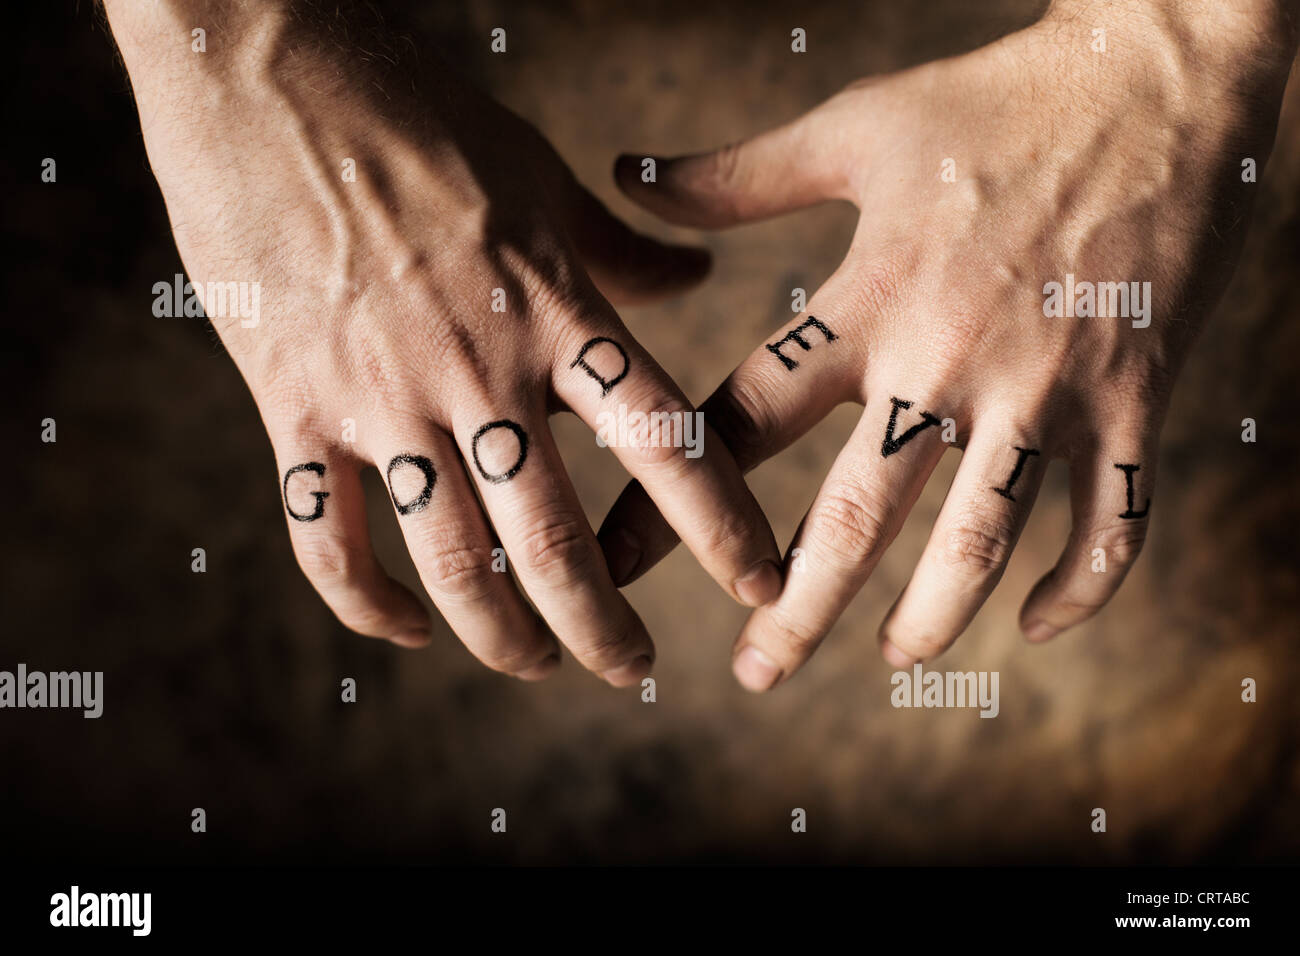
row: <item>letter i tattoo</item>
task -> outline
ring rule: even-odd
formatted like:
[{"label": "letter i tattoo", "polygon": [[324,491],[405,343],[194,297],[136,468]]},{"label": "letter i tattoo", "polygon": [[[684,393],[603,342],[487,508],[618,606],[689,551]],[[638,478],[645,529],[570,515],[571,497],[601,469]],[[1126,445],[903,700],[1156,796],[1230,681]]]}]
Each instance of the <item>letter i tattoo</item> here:
[{"label": "letter i tattoo", "polygon": [[1004,486],[992,488],[995,492],[1010,501],[1016,501],[1012,491],[1022,473],[1025,464],[1029,456],[1036,456],[1040,454],[1039,450],[1014,446],[1019,455],[1013,469]]}]

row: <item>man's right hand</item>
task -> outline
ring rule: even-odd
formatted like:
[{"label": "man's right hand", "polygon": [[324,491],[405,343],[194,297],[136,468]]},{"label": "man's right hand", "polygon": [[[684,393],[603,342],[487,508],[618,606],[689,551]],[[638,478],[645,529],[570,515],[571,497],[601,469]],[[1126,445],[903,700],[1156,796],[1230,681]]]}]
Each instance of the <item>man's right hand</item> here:
[{"label": "man's right hand", "polygon": [[[788,125],[711,153],[658,161],[656,182],[639,179],[640,156],[625,156],[616,173],[629,196],[675,224],[722,229],[837,198],[863,212],[844,262],[789,323],[757,346],[703,406],[745,469],[777,454],[843,402],[864,405],[864,414],[816,494],[790,546],[792,573],[780,598],[753,613],[734,644],[733,671],[747,689],[768,691],[803,666],[874,570],[947,447],[962,447],[963,460],[911,580],[884,618],[878,637],[885,660],[898,669],[935,658],[958,638],[997,585],[1024,526],[1049,459],[1069,462],[1074,526],[1056,567],[1041,579],[1022,606],[1021,625],[1029,641],[1045,641],[1091,617],[1115,594],[1145,540],[1162,420],[1182,359],[1232,273],[1256,188],[1242,172],[1268,156],[1296,43],[1293,18],[1278,0],[1218,4],[1135,0],[1058,0],[1038,23],[970,53],[854,84]],[[633,483],[616,503],[599,534],[612,568],[627,564],[624,548],[635,539],[636,568],[620,585],[653,566],[676,542],[645,490]],[[1094,19],[1104,11],[1111,47]]]}]

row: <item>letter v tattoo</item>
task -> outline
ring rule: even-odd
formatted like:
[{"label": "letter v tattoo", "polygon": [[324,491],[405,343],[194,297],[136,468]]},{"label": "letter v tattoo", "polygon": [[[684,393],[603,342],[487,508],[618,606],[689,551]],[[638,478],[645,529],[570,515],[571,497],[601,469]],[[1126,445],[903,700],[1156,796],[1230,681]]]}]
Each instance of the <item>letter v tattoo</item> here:
[{"label": "letter v tattoo", "polygon": [[913,402],[891,397],[892,408],[881,450],[882,457],[888,457],[897,452],[920,433],[928,427],[941,425],[940,419],[927,412],[921,412],[922,422],[912,426],[901,435],[895,437],[894,432],[900,410],[908,410],[913,406]]}]

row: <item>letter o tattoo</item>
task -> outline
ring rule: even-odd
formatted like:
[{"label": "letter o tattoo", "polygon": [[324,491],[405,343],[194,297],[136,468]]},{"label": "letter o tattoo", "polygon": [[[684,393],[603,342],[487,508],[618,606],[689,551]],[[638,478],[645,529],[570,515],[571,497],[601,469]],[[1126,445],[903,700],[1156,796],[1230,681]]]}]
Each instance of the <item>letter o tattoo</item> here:
[{"label": "letter o tattoo", "polygon": [[[428,504],[437,479],[436,469],[430,459],[423,456],[408,454],[399,454],[389,462],[386,472],[387,483],[394,506],[399,515],[405,516],[422,511]],[[416,498],[405,504],[399,502],[392,484],[392,476],[395,469],[404,464],[415,465],[425,476],[425,486]]]},{"label": "letter o tattoo", "polygon": [[[526,433],[521,426],[510,420],[502,419],[485,424],[473,436],[471,448],[474,463],[480,475],[489,483],[498,484],[509,480],[516,476],[522,468],[528,453],[528,439]],[[516,436],[519,446],[518,456],[514,464],[506,471],[495,474],[489,473],[481,463],[478,449],[480,441],[488,432],[503,428],[509,429]]]},{"label": "letter o tattoo", "polygon": [[322,517],[324,513],[324,499],[329,496],[330,492],[311,492],[315,499],[315,508],[313,512],[305,515],[295,512],[289,504],[288,497],[288,484],[290,479],[294,474],[305,471],[314,473],[323,478],[326,468],[324,464],[317,462],[309,462],[294,466],[286,471],[283,482],[283,493],[284,503],[287,513],[295,520],[302,522],[314,521]]}]

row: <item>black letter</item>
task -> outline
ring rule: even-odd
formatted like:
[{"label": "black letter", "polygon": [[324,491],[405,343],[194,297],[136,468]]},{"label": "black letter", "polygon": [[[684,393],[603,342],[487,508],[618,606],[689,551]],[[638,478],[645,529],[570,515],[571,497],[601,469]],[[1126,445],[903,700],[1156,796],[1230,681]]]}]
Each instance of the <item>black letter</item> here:
[{"label": "black letter", "polygon": [[[514,477],[521,469],[527,456],[528,440],[525,432],[518,424],[509,420],[498,420],[484,425],[474,434],[472,442],[472,455],[476,466],[481,476],[487,481],[495,484],[504,482]],[[488,432],[500,428],[509,428],[515,435],[519,443],[519,453],[515,464],[505,472],[496,475],[486,472],[480,461],[478,451],[479,440]]]},{"label": "black letter", "polygon": [[[388,465],[386,475],[392,501],[399,515],[406,516],[423,510],[429,502],[436,480],[436,472],[430,459],[418,455],[402,454],[393,458]],[[413,464],[423,472],[426,483],[424,488],[416,498],[407,504],[399,504],[392,486],[392,474],[395,468],[403,464]]]},{"label": "black letter", "polygon": [[[606,337],[595,337],[584,344],[577,357],[569,367],[581,366],[585,372],[600,384],[602,389],[602,397],[608,394],[627,374],[630,367],[630,361],[626,352],[618,342]],[[606,380],[585,361],[585,356],[589,349],[600,343],[609,343],[617,349],[623,360],[623,369],[611,380]]]},{"label": "black letter", "polygon": [[796,361],[787,357],[780,351],[780,347],[787,342],[793,341],[805,351],[810,350],[811,346],[800,334],[805,328],[814,327],[821,331],[827,342],[834,341],[837,337],[827,326],[814,317],[810,317],[775,343],[766,345],[766,348],[780,360],[787,370],[794,370],[799,365]]},{"label": "black letter", "polygon": [[895,453],[922,431],[931,426],[936,426],[942,424],[938,418],[927,412],[921,412],[923,421],[911,427],[900,436],[894,438],[894,430],[900,409],[905,410],[912,408],[913,402],[891,397],[892,408],[884,440],[881,447],[882,457],[887,457]]},{"label": "black letter", "polygon": [[1011,492],[1022,472],[1027,457],[1040,455],[1038,450],[1013,446],[1019,454],[1013,470],[1004,487],[995,487],[991,489],[1011,502],[1016,500]]},{"label": "black letter", "polygon": [[311,492],[315,499],[315,509],[310,515],[303,515],[296,512],[289,506],[287,490],[290,477],[297,473],[305,471],[313,472],[322,478],[326,470],[326,466],[316,461],[297,465],[287,471],[284,478],[283,489],[285,507],[290,516],[295,520],[304,522],[316,520],[323,516],[324,510],[324,499],[329,496],[330,492]]},{"label": "black letter", "polygon": [[1151,500],[1148,496],[1145,507],[1139,512],[1133,511],[1134,497],[1134,473],[1141,469],[1139,464],[1117,464],[1113,465],[1124,472],[1126,476],[1126,492],[1127,504],[1126,511],[1118,516],[1123,519],[1139,519],[1144,517],[1148,514]]}]

